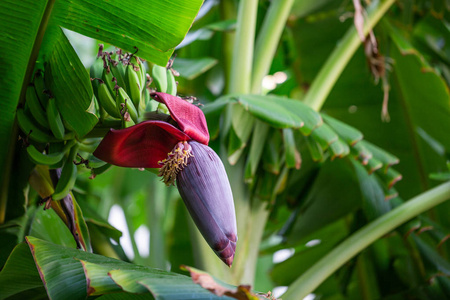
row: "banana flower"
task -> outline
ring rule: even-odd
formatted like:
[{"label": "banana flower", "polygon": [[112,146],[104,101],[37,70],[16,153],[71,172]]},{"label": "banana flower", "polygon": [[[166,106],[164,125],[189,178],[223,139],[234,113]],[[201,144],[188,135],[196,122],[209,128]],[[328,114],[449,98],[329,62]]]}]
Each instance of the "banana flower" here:
[{"label": "banana flower", "polygon": [[224,166],[217,154],[208,146],[209,135],[204,114],[198,107],[178,97],[163,93],[154,93],[150,96],[157,101],[166,105],[170,113],[170,117],[166,121],[158,120],[145,121],[125,129],[116,130],[112,129],[105,136],[93,154],[97,157],[116,166],[139,168],[159,168],[159,174],[166,185],[176,184],[182,198],[196,225],[209,245],[224,263],[231,267],[234,257],[237,239],[235,212],[232,192]]}]

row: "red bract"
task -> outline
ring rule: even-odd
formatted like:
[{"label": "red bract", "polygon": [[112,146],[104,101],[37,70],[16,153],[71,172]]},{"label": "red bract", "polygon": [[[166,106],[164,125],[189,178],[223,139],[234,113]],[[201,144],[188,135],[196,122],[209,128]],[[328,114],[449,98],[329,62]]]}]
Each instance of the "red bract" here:
[{"label": "red bract", "polygon": [[124,167],[145,168],[158,168],[162,166],[157,162],[166,159],[168,154],[175,146],[178,142],[183,141],[195,140],[203,144],[208,145],[209,137],[205,116],[199,108],[177,97],[163,93],[155,93],[151,96],[156,100],[166,105],[174,121],[176,121],[180,129],[166,122],[160,121],[146,121],[125,129],[117,130],[111,129],[97,148],[94,153],[95,156],[111,164]]},{"label": "red bract", "polygon": [[160,168],[160,174],[167,185],[174,184],[175,179],[181,196],[197,226],[205,239],[214,251],[227,265],[231,266],[235,252],[237,237],[236,223],[233,199],[230,185],[222,162],[215,152],[207,146],[209,139],[209,135],[204,114],[199,108],[177,97],[163,93],[155,93],[151,96],[156,100],[166,105],[176,126],[164,121],[147,121],[122,130],[110,130],[93,154],[99,158],[109,163],[124,167],[147,168]]}]

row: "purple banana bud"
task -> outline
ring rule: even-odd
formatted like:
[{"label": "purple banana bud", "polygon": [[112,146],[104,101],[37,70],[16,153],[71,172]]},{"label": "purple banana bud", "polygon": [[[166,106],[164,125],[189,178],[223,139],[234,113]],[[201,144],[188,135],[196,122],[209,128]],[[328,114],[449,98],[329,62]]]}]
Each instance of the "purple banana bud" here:
[{"label": "purple banana bud", "polygon": [[231,189],[225,169],[221,160],[210,147],[192,140],[188,142],[192,149],[193,156],[190,157],[186,166],[177,174],[177,186],[183,200],[190,214],[206,241],[222,261],[230,267],[234,257],[237,239],[237,234],[234,203]]}]

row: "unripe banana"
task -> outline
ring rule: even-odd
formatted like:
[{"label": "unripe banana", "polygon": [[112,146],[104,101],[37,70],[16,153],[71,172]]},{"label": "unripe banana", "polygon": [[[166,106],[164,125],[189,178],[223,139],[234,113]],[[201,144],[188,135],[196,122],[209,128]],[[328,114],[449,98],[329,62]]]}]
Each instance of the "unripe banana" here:
[{"label": "unripe banana", "polygon": [[171,69],[167,69],[166,71],[167,75],[167,88],[166,93],[171,95],[176,96],[177,92],[177,86],[176,82],[175,77],[172,72]]},{"label": "unripe banana", "polygon": [[128,64],[126,68],[126,79],[128,83],[128,91],[132,101],[136,109],[139,109],[139,105],[141,101],[141,97],[142,93],[141,92],[143,87],[140,82],[139,76],[140,74],[133,69],[135,68],[133,64]]},{"label": "unripe banana", "polygon": [[100,79],[102,78],[103,68],[103,61],[101,58],[97,58],[90,68],[90,76],[94,93],[94,94],[98,100],[99,96],[98,98],[98,88],[99,84],[100,84],[98,79]]},{"label": "unripe banana", "polygon": [[61,116],[57,107],[55,98],[50,98],[47,105],[47,119],[50,126],[50,128],[53,134],[56,138],[60,140],[64,139],[65,129]]},{"label": "unripe banana", "polygon": [[111,64],[109,64],[111,70],[112,76],[113,76],[117,79],[116,80],[117,85],[125,89],[126,90],[128,90],[127,82],[125,81],[125,77],[126,69],[123,63],[119,62],[118,64],[114,66]]},{"label": "unripe banana", "polygon": [[134,123],[137,124],[138,122],[138,114],[135,107],[130,98],[126,92],[121,86],[117,91],[116,105],[118,106],[121,111],[125,112],[126,111],[122,108],[125,107],[121,104],[125,104],[126,110],[129,114]]},{"label": "unripe banana", "polygon": [[33,85],[29,85],[27,88],[26,93],[26,103],[25,101],[26,106],[30,111],[31,114],[39,125],[40,125],[44,128],[48,129],[49,125],[47,120],[47,116],[43,106],[42,106],[36,93],[35,87]]},{"label": "unripe banana", "polygon": [[154,81],[158,92],[163,92],[164,94],[167,90],[167,71],[165,67],[157,66],[159,65],[154,65],[152,71],[152,75],[153,81]]},{"label": "unripe banana", "polygon": [[146,70],[145,66],[144,61],[138,58],[136,60],[139,67],[139,79],[141,84],[141,88],[142,90],[145,88],[147,80],[146,74]]},{"label": "unripe banana", "polygon": [[104,68],[102,74],[102,79],[108,88],[110,92],[110,93],[114,95],[115,91],[115,86],[116,84],[114,80],[114,77],[111,72],[109,66],[108,68]]},{"label": "unripe banana", "polygon": [[109,169],[112,165],[107,163],[102,166],[93,168],[92,168],[91,172],[92,174],[90,178],[95,178],[96,175],[99,175],[103,173]]},{"label": "unripe banana", "polygon": [[49,166],[54,165],[58,163],[63,159],[66,152],[74,145],[75,141],[73,140],[67,143],[62,150],[63,151],[53,153],[45,154],[36,149],[35,145],[30,145],[27,149],[27,150],[30,160],[39,165],[47,165]]},{"label": "unripe banana", "polygon": [[107,87],[106,83],[102,82],[100,82],[98,88],[98,100],[103,109],[111,116],[115,118],[120,118],[121,116],[117,107],[116,102],[113,96],[110,92],[108,87]]},{"label": "unripe banana", "polygon": [[26,114],[23,108],[19,108],[17,111],[17,118],[18,124],[21,129],[25,135],[29,135],[29,138],[38,142],[45,143],[57,141],[53,135],[49,131],[43,130],[36,124],[34,118],[32,118]]},{"label": "unripe banana", "polygon": [[62,199],[72,190],[76,180],[77,174],[77,167],[73,162],[76,156],[78,149],[78,145],[74,145],[71,149],[63,167],[61,173],[61,175],[55,188],[55,191],[51,198],[54,200],[58,200]]},{"label": "unripe banana", "polygon": [[42,72],[38,71],[37,73],[36,71],[34,78],[33,83],[35,87],[36,93],[43,108],[46,108],[49,97],[45,91],[46,91],[46,89]]}]

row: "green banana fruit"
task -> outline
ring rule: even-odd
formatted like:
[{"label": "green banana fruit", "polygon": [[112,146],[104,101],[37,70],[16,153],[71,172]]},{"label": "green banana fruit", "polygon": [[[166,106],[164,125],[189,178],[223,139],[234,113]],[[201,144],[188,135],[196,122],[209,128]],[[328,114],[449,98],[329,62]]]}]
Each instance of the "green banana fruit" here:
[{"label": "green banana fruit", "polygon": [[57,107],[55,98],[50,98],[47,105],[47,119],[50,126],[50,128],[53,134],[56,138],[60,140],[64,139],[65,129],[61,116]]},{"label": "green banana fruit", "polygon": [[159,65],[154,65],[152,71],[152,77],[155,84],[158,92],[163,92],[164,94],[167,90],[167,71],[165,67],[157,66]]},{"label": "green banana fruit", "polygon": [[139,67],[139,78],[141,85],[141,87],[142,91],[145,87],[147,82],[146,70],[145,66],[144,61],[138,58],[136,58],[137,63]]},{"label": "green banana fruit", "polygon": [[58,152],[45,154],[36,149],[35,145],[30,145],[27,149],[28,155],[31,160],[35,163],[39,165],[47,165],[49,166],[54,165],[58,163],[63,159],[66,152],[74,145],[75,141],[73,140],[65,144],[63,150]]},{"label": "green banana fruit", "polygon": [[33,83],[35,87],[36,93],[43,108],[46,108],[49,97],[46,93],[46,89],[44,81],[44,78],[41,71],[37,71],[39,72],[36,72],[34,78]]},{"label": "green banana fruit", "polygon": [[115,65],[109,64],[112,75],[113,76],[117,79],[116,80],[117,85],[125,89],[126,90],[128,90],[127,82],[125,80],[126,67],[120,62],[119,61],[117,65]]},{"label": "green banana fruit", "polygon": [[62,199],[72,190],[76,180],[77,174],[77,166],[73,162],[76,156],[78,149],[78,145],[74,145],[71,149],[63,167],[61,173],[61,175],[55,188],[55,191],[51,198],[54,200],[58,200]]},{"label": "green banana fruit", "polygon": [[42,105],[36,93],[36,91],[34,85],[30,85],[27,87],[26,94],[26,101],[25,103],[31,114],[39,125],[40,125],[44,128],[48,129],[49,125],[47,120],[47,116],[43,106]]},{"label": "green banana fruit", "polygon": [[167,69],[166,71],[167,75],[167,88],[166,93],[171,95],[176,96],[177,92],[177,86],[176,82],[175,77],[172,72],[171,69]]},{"label": "green banana fruit", "polygon": [[100,82],[98,88],[98,98],[99,103],[106,112],[112,117],[116,118],[120,118],[121,116],[115,100],[108,87],[106,83],[102,82]]},{"label": "green banana fruit", "polygon": [[90,76],[94,93],[94,94],[98,100],[98,87],[100,83],[98,79],[100,79],[102,78],[103,66],[103,60],[99,58],[97,58],[90,68]]},{"label": "green banana fruit", "polygon": [[49,131],[43,130],[36,124],[34,118],[27,115],[23,108],[19,108],[16,113],[17,117],[18,124],[21,129],[25,134],[30,136],[28,137],[33,140],[38,142],[45,143],[57,141],[53,135]]},{"label": "green banana fruit", "polygon": [[91,170],[91,174],[92,174],[90,178],[95,178],[96,175],[99,175],[103,173],[109,169],[112,165],[107,163],[99,167],[92,168]]},{"label": "green banana fruit", "polygon": [[129,114],[134,123],[137,124],[138,122],[138,114],[136,109],[130,98],[126,92],[121,86],[117,91],[116,105],[122,110],[123,106],[120,104],[125,104],[126,110]]},{"label": "green banana fruit", "polygon": [[139,109],[139,105],[141,101],[142,89],[142,84],[141,84],[138,72],[136,72],[134,68],[135,68],[133,64],[128,64],[126,68],[126,77],[128,84],[128,88],[129,94],[134,105],[136,109]]},{"label": "green banana fruit", "polygon": [[111,71],[109,66],[108,68],[104,68],[102,74],[102,79],[107,86],[111,94],[114,94],[115,92],[115,87],[116,83],[114,79],[115,79]]}]

